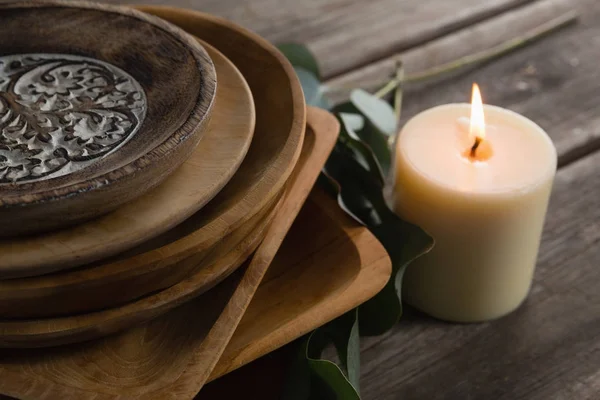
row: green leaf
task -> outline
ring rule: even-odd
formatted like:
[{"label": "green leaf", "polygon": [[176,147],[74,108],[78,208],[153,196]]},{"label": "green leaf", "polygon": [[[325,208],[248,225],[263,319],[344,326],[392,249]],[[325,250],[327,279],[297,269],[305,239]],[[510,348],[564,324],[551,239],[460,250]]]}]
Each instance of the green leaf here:
[{"label": "green leaf", "polygon": [[339,113],[337,116],[340,123],[340,140],[350,148],[354,153],[355,159],[377,179],[382,185],[385,180],[382,168],[372,149],[362,141],[358,133],[364,128],[364,118],[357,114]]},{"label": "green leaf", "polygon": [[372,232],[379,240],[388,252],[392,261],[392,277],[385,287],[376,296],[359,307],[359,313],[361,328],[365,335],[380,335],[393,327],[399,320],[403,311],[401,299],[402,278],[408,265],[417,258],[431,250],[434,244],[433,238],[418,227],[402,220],[391,212],[385,219],[383,224],[370,228]]},{"label": "green leaf", "polygon": [[325,92],[323,87],[315,75],[311,72],[301,67],[294,66],[295,71],[300,81],[304,94],[306,103],[309,105],[326,109],[330,109],[330,105],[324,94]]},{"label": "green leaf", "polygon": [[305,400],[310,399],[311,393],[311,370],[307,355],[307,350],[310,338],[310,334],[297,341],[297,349],[286,376],[282,397],[285,400]]},{"label": "green leaf", "polygon": [[357,114],[343,113],[339,113],[338,117],[344,125],[347,131],[351,136],[354,140],[360,140],[360,139],[355,132],[363,129],[365,123],[364,119],[361,115]]},{"label": "green leaf", "polygon": [[283,53],[293,66],[302,68],[307,71],[312,73],[318,80],[321,80],[321,74],[316,59],[310,50],[305,45],[297,43],[285,43],[277,46],[279,50]]},{"label": "green leaf", "polygon": [[381,292],[372,299],[359,307],[360,330],[362,334],[369,335],[381,334],[390,329],[399,319],[402,313],[401,294],[401,284],[404,271],[408,264],[417,257],[429,251],[433,245],[433,239],[419,228],[403,220],[387,207],[383,194],[383,185],[372,178],[371,174],[360,165],[344,145],[338,143],[327,161],[324,172],[339,184],[340,190],[338,197],[338,202],[344,210],[367,226],[380,241],[387,251],[392,261],[392,277]]},{"label": "green leaf", "polygon": [[[288,374],[283,396],[284,400],[335,399],[361,400],[358,393],[360,370],[359,330],[357,308],[347,313],[314,331],[302,341],[297,354]],[[337,351],[345,372],[337,365],[331,361],[321,358],[323,351],[330,343],[333,343]]]},{"label": "green leaf", "polygon": [[[315,359],[310,359],[309,364],[314,372],[322,382],[320,383],[325,383],[328,390],[321,389],[316,397],[313,393],[312,398],[324,399],[328,398],[334,400],[340,399],[347,400],[360,400],[360,396],[337,365],[329,360]],[[323,391],[329,394],[328,395],[324,395]]]},{"label": "green leaf", "polygon": [[390,137],[396,136],[397,131],[397,120],[393,108],[385,101],[376,97],[361,89],[356,89],[351,92],[350,101],[359,111],[363,115],[382,133]]},{"label": "green leaf", "polygon": [[333,110],[340,116],[347,114],[355,115],[358,114],[364,118],[364,122],[362,127],[358,129],[354,129],[355,137],[361,141],[362,146],[367,146],[371,153],[375,155],[383,175],[387,175],[390,169],[392,155],[390,147],[391,138],[379,128],[377,123],[373,122],[374,113],[366,114],[352,101],[336,105]]},{"label": "green leaf", "polygon": [[359,344],[360,340],[359,334],[358,309],[355,309],[330,322],[322,328],[332,341],[336,349],[349,382],[359,393],[360,363],[360,348]]}]

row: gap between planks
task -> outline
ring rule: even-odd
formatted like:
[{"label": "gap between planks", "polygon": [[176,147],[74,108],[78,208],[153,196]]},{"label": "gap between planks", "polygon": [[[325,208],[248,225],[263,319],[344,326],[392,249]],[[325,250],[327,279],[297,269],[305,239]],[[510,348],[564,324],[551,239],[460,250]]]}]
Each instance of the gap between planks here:
[{"label": "gap between planks", "polygon": [[[488,8],[483,8],[472,13],[468,13],[464,19],[458,19],[445,25],[439,26],[429,31],[424,32],[419,36],[408,39],[390,47],[380,53],[374,53],[373,56],[360,58],[352,65],[335,69],[328,73],[329,68],[327,68],[325,76],[329,79],[333,79],[356,70],[387,59],[393,53],[423,46],[429,42],[445,36],[462,29],[466,29],[470,26],[495,17],[511,10],[517,9],[536,0],[511,0],[504,2],[496,1]],[[456,10],[457,15],[466,10]],[[385,33],[393,36],[393,30]]]},{"label": "gap between planks", "polygon": [[[224,17],[256,32],[274,43],[297,42],[306,44],[315,54],[320,64],[323,77],[330,78],[386,57],[394,52],[411,48],[536,0],[333,0],[256,0],[243,2],[239,0],[170,0],[170,6],[190,8]],[[113,3],[161,3],[165,0],[103,0]]]}]

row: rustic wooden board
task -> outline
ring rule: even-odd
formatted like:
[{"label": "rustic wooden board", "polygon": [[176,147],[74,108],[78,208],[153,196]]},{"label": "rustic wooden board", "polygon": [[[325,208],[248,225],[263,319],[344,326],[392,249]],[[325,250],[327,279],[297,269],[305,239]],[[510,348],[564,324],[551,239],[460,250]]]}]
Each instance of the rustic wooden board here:
[{"label": "rustic wooden board", "polygon": [[[253,137],[255,124],[255,110],[252,95],[246,82],[234,65],[210,45],[205,45],[216,65],[220,79],[215,106],[208,131],[190,158],[162,185],[134,201],[103,217],[69,229],[31,237],[4,240],[0,242],[0,256],[5,274],[9,268],[12,275],[46,271],[56,266],[64,268],[111,256],[165,232],[189,217],[209,201],[229,181],[244,159]],[[88,310],[109,305],[100,298],[106,284],[128,286],[136,276],[141,278],[143,266],[151,267],[152,257],[132,259],[134,257],[120,256],[107,262],[100,262],[91,267],[37,277],[0,281],[0,317],[35,317]],[[127,300],[117,286],[112,286],[116,293],[111,293],[113,305]],[[159,268],[152,268],[152,275],[170,267],[168,263]],[[129,299],[143,295],[144,286],[139,293],[131,293]],[[81,297],[77,303],[72,301],[79,294],[88,298],[89,302]],[[12,301],[19,301],[17,308]],[[47,308],[39,307],[46,302]],[[169,286],[168,280],[161,284]],[[160,289],[148,287],[150,291]],[[159,247],[160,241],[153,247]]]},{"label": "rustic wooden board", "polygon": [[526,115],[547,129],[558,147],[561,165],[552,197],[532,292],[524,306],[511,315],[494,322],[476,325],[456,325],[439,322],[413,311],[391,332],[381,337],[365,339],[362,344],[362,394],[364,399],[445,399],[449,398],[498,399],[596,399],[600,391],[598,369],[600,358],[597,348],[600,340],[599,253],[597,249],[600,242],[597,225],[600,218],[597,207],[600,182],[597,173],[600,155],[593,152],[600,147],[598,111],[600,107],[600,92],[597,61],[600,56],[597,40],[599,33],[600,3],[585,0],[571,3],[581,14],[581,22],[536,44],[499,59],[488,65],[435,84],[410,90],[405,99],[405,119],[433,105],[468,99],[471,82],[476,81],[482,85],[484,101],[513,109]]},{"label": "rustic wooden board", "polygon": [[345,215],[333,198],[316,188],[308,200],[272,264],[258,291],[210,378],[212,380],[228,373],[288,343],[361,304],[380,291],[389,279],[391,272],[391,263],[385,249],[369,231]]},{"label": "rustic wooden board", "polygon": [[[149,323],[118,335],[87,343],[44,350],[4,350],[0,357],[0,393],[27,399],[76,399],[130,398],[140,396],[159,399],[191,398],[200,390],[233,333],[293,221],[305,200],[337,138],[337,122],[334,117],[321,110],[312,110],[309,114],[309,132],[298,165],[291,178],[290,184],[279,209],[275,212],[273,220],[266,232],[265,238],[244,269],[213,291]],[[192,278],[179,285],[189,286]]]},{"label": "rustic wooden board", "polygon": [[560,399],[596,399],[600,390],[599,368],[600,318],[600,255],[598,248],[600,241],[598,195],[600,191],[600,152],[559,170],[552,197],[533,287],[527,302],[514,313],[497,321],[475,325],[460,325],[443,323],[415,312],[410,314],[390,332],[383,336],[362,340],[362,392],[365,399],[441,399],[452,398],[535,400]]},{"label": "rustic wooden board", "polygon": [[466,56],[492,48],[533,30],[549,21],[555,20],[573,9],[572,0],[539,0],[467,27],[417,47],[396,54],[390,57],[337,77],[326,82],[330,89],[328,96],[332,101],[337,102],[345,101],[348,97],[351,89],[362,88],[373,93],[381,88],[395,72],[397,61],[401,60],[408,76],[438,67]]},{"label": "rustic wooden board", "polygon": [[[447,103],[469,101],[472,82],[480,83],[484,102],[508,108],[520,113],[535,121],[548,132],[557,147],[559,155],[559,165],[563,165],[600,147],[600,133],[596,128],[600,123],[600,115],[597,111],[600,107],[600,72],[597,61],[600,56],[600,49],[596,41],[600,31],[600,26],[597,21],[600,16],[600,3],[593,0],[578,0],[569,2],[571,9],[578,10],[581,16],[579,22],[543,39],[537,43],[500,58],[485,66],[456,75],[430,85],[408,88],[404,99],[403,122],[417,113],[433,106]],[[457,47],[458,42],[448,39],[446,53]],[[490,22],[489,28],[497,32],[500,25]],[[351,83],[360,85],[360,77],[354,76]],[[425,58],[427,53],[424,49],[422,54]]]},{"label": "rustic wooden board", "polygon": [[[528,3],[533,0],[420,0],[375,0],[365,1],[343,0],[316,0],[308,1],[286,0],[257,0],[242,2],[238,0],[175,0],[168,3],[173,6],[190,8],[224,17],[255,31],[274,43],[293,41],[305,43],[314,51],[321,65],[324,77],[330,77],[385,57],[391,54],[423,43],[507,10]],[[108,0],[117,3],[149,3],[160,4],[165,2],[158,0]]]},{"label": "rustic wooden board", "polygon": [[[107,213],[132,200],[158,185],[190,156],[207,128],[216,90],[216,78],[212,61],[199,43],[181,30],[160,20],[127,8],[93,3],[79,3],[57,0],[16,2],[0,5],[0,54],[11,57],[2,61],[5,84],[0,93],[2,109],[0,132],[4,149],[2,158],[9,162],[3,166],[8,182],[1,179],[0,218],[0,237],[35,234],[73,225]],[[3,257],[0,262],[0,279],[14,271],[2,263]],[[137,132],[126,135],[127,131],[137,126]],[[177,74],[181,80],[171,80],[171,74]],[[18,176],[22,180],[10,182]]]}]

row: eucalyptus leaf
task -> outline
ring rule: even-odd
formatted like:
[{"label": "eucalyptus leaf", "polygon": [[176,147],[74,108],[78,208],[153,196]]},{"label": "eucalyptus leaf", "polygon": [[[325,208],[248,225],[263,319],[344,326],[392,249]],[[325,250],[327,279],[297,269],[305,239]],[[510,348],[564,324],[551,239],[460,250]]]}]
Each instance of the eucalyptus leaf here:
[{"label": "eucalyptus leaf", "polygon": [[375,155],[381,171],[384,176],[388,174],[391,166],[392,153],[389,144],[389,136],[385,133],[365,114],[352,102],[346,102],[335,106],[333,110],[339,116],[347,114],[354,115],[358,115],[362,116],[364,122],[362,128],[353,130],[356,139],[360,141],[363,146],[367,146],[372,154]]},{"label": "eucalyptus leaf", "polygon": [[360,334],[369,335],[381,334],[390,329],[399,319],[402,313],[401,294],[401,287],[402,277],[406,267],[411,261],[430,250],[433,245],[433,239],[419,228],[403,220],[387,207],[383,194],[383,187],[381,183],[373,179],[369,171],[365,170],[348,150],[338,144],[334,149],[325,166],[325,173],[337,182],[340,188],[338,201],[343,208],[369,228],[386,249],[392,261],[392,277],[383,290],[370,300],[359,307]]},{"label": "eucalyptus leaf", "polygon": [[349,382],[359,393],[360,363],[360,359],[358,309],[354,309],[329,323],[323,327],[327,335],[332,341],[336,349]]},{"label": "eucalyptus leaf", "polygon": [[[388,251],[392,261],[392,277],[381,292],[358,308],[315,330],[302,341],[289,374],[283,398],[287,400],[339,399],[344,400],[359,400],[360,355],[359,333],[369,335],[380,334],[390,329],[402,315],[401,290],[402,278],[406,267],[413,260],[433,247],[433,239],[416,226],[404,221],[391,211],[385,202],[383,193],[385,178],[391,167],[391,152],[389,144],[397,131],[397,112],[386,102],[362,90],[353,90],[349,102],[336,106],[334,110],[340,122],[341,130],[339,139],[319,179],[319,183],[331,194],[337,197],[339,206],[360,223],[368,227]],[[297,44],[283,44],[278,47],[292,63],[300,80],[307,104],[328,109],[329,104],[324,94],[326,90],[320,81],[320,72],[315,58],[305,46]],[[323,349],[333,342],[341,363],[341,367],[328,360],[322,359]]]},{"label": "eucalyptus leaf", "polygon": [[317,78],[313,73],[299,66],[294,66],[295,71],[299,79],[305,96],[305,100],[308,105],[326,109],[330,109],[330,104],[324,95],[325,91],[319,80]]},{"label": "eucalyptus leaf", "polygon": [[345,113],[339,113],[338,115],[340,120],[342,121],[348,133],[352,138],[356,140],[361,140],[355,132],[360,130],[364,128],[365,123],[364,119],[361,115],[357,114]]},{"label": "eucalyptus leaf", "polygon": [[374,179],[377,179],[382,185],[385,180],[383,170],[375,154],[371,148],[361,140],[359,133],[364,127],[364,118],[357,114],[342,113],[338,113],[337,116],[340,123],[340,140],[350,149],[354,152],[355,159],[366,169],[372,174]]},{"label": "eucalyptus leaf", "polygon": [[[326,325],[317,329],[304,338],[292,365],[284,389],[283,400],[308,400],[317,399],[322,400],[335,399],[361,400],[358,391],[358,384],[360,373],[360,366],[358,320],[357,308],[347,313]],[[334,344],[346,373],[332,361],[321,358],[324,350],[330,343]]]},{"label": "eucalyptus leaf", "polygon": [[297,43],[284,43],[277,46],[279,50],[283,53],[293,66],[302,68],[307,71],[311,72],[318,80],[321,80],[321,74],[316,59],[310,50],[305,45]]},{"label": "eucalyptus leaf", "polygon": [[370,122],[374,124],[379,131],[388,136],[392,137],[396,135],[398,122],[394,110],[390,105],[390,104],[361,89],[354,89],[350,95],[350,101]]},{"label": "eucalyptus leaf", "polygon": [[296,352],[289,368],[284,385],[282,396],[282,400],[308,400],[311,396],[311,370],[307,355],[307,349],[310,338],[310,335],[307,335],[296,342],[297,347]]}]

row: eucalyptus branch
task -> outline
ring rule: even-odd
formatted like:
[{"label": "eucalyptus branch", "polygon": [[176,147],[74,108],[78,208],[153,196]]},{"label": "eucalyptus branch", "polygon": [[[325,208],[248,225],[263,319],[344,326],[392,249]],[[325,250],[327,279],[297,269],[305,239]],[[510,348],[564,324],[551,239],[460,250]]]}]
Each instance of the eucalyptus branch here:
[{"label": "eucalyptus branch", "polygon": [[401,83],[411,83],[425,81],[463,68],[472,65],[488,61],[513,51],[547,35],[576,21],[578,14],[574,11],[570,11],[541,25],[521,36],[509,40],[489,49],[487,49],[429,69],[422,72],[407,76],[402,79],[396,77],[387,83],[379,90],[374,95],[380,98],[385,96],[395,89]]},{"label": "eucalyptus branch", "polygon": [[405,73],[402,61],[398,61],[396,70],[395,79],[399,84],[396,85],[394,96],[394,110],[397,122],[400,120],[402,105],[403,86]]},{"label": "eucalyptus branch", "polygon": [[[397,64],[395,75],[395,80],[400,82],[395,89],[393,105],[396,123],[399,124],[401,115],[403,95],[403,81],[405,73],[403,63],[399,60]],[[395,138],[395,135],[391,136],[388,136],[388,147],[391,149],[393,146]]]},{"label": "eucalyptus branch", "polygon": [[388,82],[380,89],[373,95],[376,97],[381,98],[385,96],[393,90],[398,86],[399,81],[396,76],[395,78]]}]

